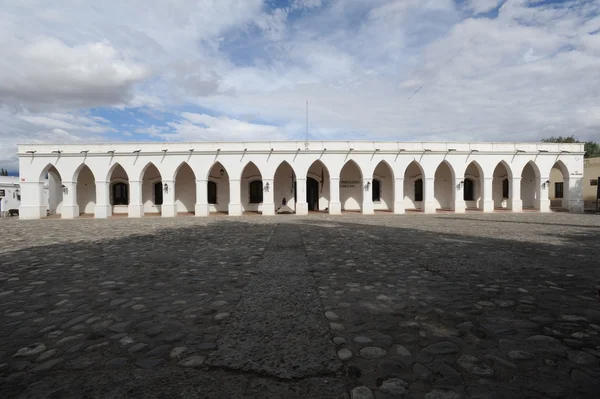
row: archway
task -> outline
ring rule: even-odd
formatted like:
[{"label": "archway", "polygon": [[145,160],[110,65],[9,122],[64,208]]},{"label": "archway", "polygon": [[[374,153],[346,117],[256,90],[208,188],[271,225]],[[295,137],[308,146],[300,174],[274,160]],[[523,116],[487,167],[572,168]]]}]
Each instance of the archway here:
[{"label": "archway", "polygon": [[274,175],[273,186],[273,195],[276,212],[280,210],[284,205],[295,211],[296,209],[295,205],[297,201],[296,190],[296,185],[295,183],[296,177],[293,169],[289,163],[284,160],[277,168]]},{"label": "archway", "polygon": [[407,167],[404,174],[404,194],[405,210],[416,210],[423,211],[424,190],[424,186],[423,182],[424,176],[423,170],[418,162],[413,161]]},{"label": "archway", "polygon": [[463,194],[463,199],[465,202],[465,209],[470,210],[483,210],[482,187],[483,177],[483,173],[481,168],[477,162],[474,161],[469,164],[464,173]]},{"label": "archway", "polygon": [[565,165],[562,161],[558,161],[553,166],[550,172],[550,181],[548,189],[548,194],[551,209],[560,210],[569,210],[569,173]]},{"label": "archway", "polygon": [[538,200],[540,197],[540,186],[539,177],[540,179],[539,171],[533,162],[529,161],[524,167],[521,174],[521,197],[523,209],[539,209]]},{"label": "archway", "polygon": [[454,184],[455,179],[454,176],[454,172],[451,166],[444,160],[437,168],[434,177],[434,196],[436,203],[436,209],[443,210],[453,210],[454,208],[455,193]]},{"label": "archway", "polygon": [[44,190],[45,192],[47,187],[47,199],[45,193],[44,196],[45,203],[47,201],[47,216],[57,216],[62,214],[63,195],[67,187],[63,185],[61,176],[57,169],[53,164],[50,164],[45,167],[40,176],[40,181],[44,182]]},{"label": "archway", "polygon": [[162,177],[159,170],[153,163],[149,163],[145,168],[141,175],[142,185],[142,195],[143,215],[160,215],[163,202],[163,190]]},{"label": "archway", "polygon": [[394,204],[394,179],[393,172],[389,165],[385,161],[381,161],[376,167],[373,173],[371,193],[373,204],[373,209],[376,211],[392,211]]},{"label": "archway", "polygon": [[510,187],[510,181],[512,177],[508,165],[502,160],[495,168],[493,173],[492,188],[492,195],[495,209],[505,210],[509,209]]},{"label": "archway", "polygon": [[191,214],[195,213],[196,195],[196,179],[193,171],[187,162],[183,162],[175,173],[175,201],[176,209],[178,214]]},{"label": "archway", "polygon": [[307,172],[307,187],[306,198],[308,205],[308,211],[320,211],[329,212],[330,193],[330,175],[328,170],[322,161],[316,159],[309,168]]},{"label": "archway", "polygon": [[128,174],[121,165],[117,163],[110,169],[108,176],[108,180],[110,183],[110,204],[112,208],[112,215],[124,215],[128,214],[128,209],[130,197],[129,194],[129,183]]},{"label": "archway", "polygon": [[223,213],[228,214],[229,210],[228,209],[230,201],[230,186],[228,172],[220,162],[216,162],[211,168],[208,174],[207,189],[207,198],[209,210],[209,213]]},{"label": "archway", "polygon": [[95,212],[95,206],[97,201],[96,196],[96,189],[95,178],[90,168],[86,165],[82,165],[78,170],[75,177],[77,193],[76,199],[80,216],[81,215],[93,215]]},{"label": "archway", "polygon": [[262,175],[259,169],[253,162],[249,162],[244,168],[241,175],[241,196],[242,212],[262,213],[263,195],[264,187],[263,189]]},{"label": "archway", "polygon": [[342,211],[362,211],[362,205],[364,192],[362,180],[362,173],[359,166],[353,160],[349,160],[342,168],[340,172],[340,199]]}]

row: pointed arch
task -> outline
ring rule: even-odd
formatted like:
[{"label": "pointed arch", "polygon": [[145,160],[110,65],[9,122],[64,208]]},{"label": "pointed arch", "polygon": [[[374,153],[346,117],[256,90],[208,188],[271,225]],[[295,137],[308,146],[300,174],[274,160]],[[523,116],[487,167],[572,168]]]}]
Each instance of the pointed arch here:
[{"label": "pointed arch", "polygon": [[285,204],[285,205],[294,210],[296,209],[297,196],[296,189],[296,174],[292,165],[284,160],[276,168],[273,176],[273,194],[275,209],[276,210]]},{"label": "pointed arch", "polygon": [[252,161],[250,161],[242,168],[240,178],[242,179],[246,178],[247,179],[251,179],[257,177],[262,180],[262,173],[259,167]]},{"label": "pointed arch", "polygon": [[570,187],[569,170],[562,160],[558,160],[553,165],[548,176],[549,176],[550,183],[548,189],[548,198],[550,201],[550,207],[568,210],[569,208]]},{"label": "pointed arch", "polygon": [[148,170],[151,169],[149,170],[155,169],[154,173],[155,172],[159,172],[154,174],[150,176],[148,176],[149,179],[154,180],[158,177],[162,180],[162,174],[160,170],[155,164],[154,162],[150,161],[144,165],[144,166],[140,172],[138,178],[139,181],[143,181]]},{"label": "pointed arch", "polygon": [[39,181],[44,183],[44,186],[48,186],[48,215],[57,215],[62,214],[63,190],[62,176],[54,164],[50,163],[41,170]]},{"label": "pointed arch", "polygon": [[504,160],[500,160],[495,166],[492,173],[492,196],[495,209],[509,209],[510,206],[509,201],[512,195],[513,188],[512,190],[513,173],[509,163]]},{"label": "pointed arch", "polygon": [[242,210],[250,212],[262,212],[263,194],[264,190],[262,181],[263,177],[261,172],[257,165],[250,160],[244,167],[241,172],[240,180],[241,188],[241,194]]},{"label": "pointed arch", "polygon": [[454,209],[455,194],[456,190],[454,189],[455,173],[454,169],[448,161],[444,160],[438,165],[434,174],[434,198],[437,203],[436,205],[436,209],[440,209],[449,210]]},{"label": "pointed arch", "polygon": [[196,179],[194,171],[186,161],[182,161],[175,170],[173,177],[175,193],[174,191],[175,208],[178,213],[195,213],[196,195]]},{"label": "pointed arch", "polygon": [[[483,210],[483,193],[484,171],[480,164],[476,160],[472,160],[467,166],[464,172],[463,179],[463,192],[464,208],[467,209]],[[460,198],[456,199],[460,201]]]},{"label": "pointed arch", "polygon": [[394,204],[394,190],[395,182],[393,169],[386,160],[381,160],[375,167],[373,171],[371,190],[370,192],[374,210],[392,211]]},{"label": "pointed arch", "polygon": [[541,192],[540,175],[539,167],[532,161],[528,161],[523,167],[521,173],[521,200],[523,209],[539,209],[539,204]]},{"label": "pointed arch", "polygon": [[42,170],[40,174],[39,181],[44,182],[46,178],[46,175],[50,172],[55,173],[60,179],[62,182],[62,176],[57,167],[52,163],[48,163]]},{"label": "pointed arch", "polygon": [[535,175],[535,177],[539,178],[541,176],[539,167],[538,166],[533,160],[530,160],[524,165],[521,172],[521,176],[523,176],[523,174],[528,166],[532,168]]},{"label": "pointed arch", "polygon": [[162,175],[158,167],[150,160],[143,168],[139,176],[139,180],[142,182],[142,198],[143,214],[162,214],[163,196],[163,190]]},{"label": "pointed arch", "polygon": [[127,171],[119,162],[115,162],[109,169],[106,174],[105,179],[107,181],[112,181],[113,179],[113,175],[118,169],[119,175],[114,178],[129,180],[129,175]]},{"label": "pointed arch", "polygon": [[364,191],[363,188],[363,173],[358,163],[352,159],[349,159],[344,165],[340,171],[340,199],[342,211],[362,211]]},{"label": "pointed arch", "polygon": [[424,182],[425,174],[423,169],[419,162],[414,160],[408,164],[404,172],[404,197],[405,209],[410,210],[416,210],[423,211],[424,189]]},{"label": "pointed arch", "polygon": [[328,211],[330,207],[330,173],[326,164],[322,160],[317,159],[310,165],[306,172],[306,199],[309,211]]},{"label": "pointed arch", "polygon": [[188,167],[191,172],[193,175],[195,181],[196,178],[195,173],[187,161],[183,161],[179,163],[179,164],[175,169],[172,177],[171,180],[176,181],[177,177],[179,172],[182,167]]},{"label": "pointed arch", "polygon": [[360,175],[361,180],[363,176],[363,172],[358,162],[357,162],[353,159],[348,159],[344,164],[340,170],[340,181],[341,179],[342,173],[346,167],[355,167],[358,171]]},{"label": "pointed arch", "polygon": [[221,162],[217,161],[209,169],[206,177],[207,183],[207,201],[209,209],[208,213],[229,213],[230,193],[230,189],[229,174],[226,167]]},{"label": "pointed arch", "polygon": [[76,189],[76,198],[79,214],[94,214],[97,201],[96,196],[96,181],[94,173],[88,165],[83,162],[76,170],[73,176],[73,181],[77,182]]}]

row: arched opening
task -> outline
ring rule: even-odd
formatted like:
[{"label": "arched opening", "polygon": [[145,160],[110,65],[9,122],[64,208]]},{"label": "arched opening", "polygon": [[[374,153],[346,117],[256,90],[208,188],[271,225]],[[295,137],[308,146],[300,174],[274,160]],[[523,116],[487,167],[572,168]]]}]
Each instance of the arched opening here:
[{"label": "arched opening", "polygon": [[162,176],[158,169],[153,163],[149,163],[146,167],[142,174],[142,202],[144,215],[161,215],[161,207],[163,203],[163,191]]},{"label": "arched opening", "polygon": [[92,215],[95,213],[96,197],[96,189],[95,178],[90,168],[86,165],[82,165],[77,172],[75,180],[77,183],[76,187],[77,191],[76,199],[80,215]]},{"label": "arched opening", "polygon": [[274,184],[273,190],[275,209],[276,213],[289,213],[296,210],[295,206],[297,201],[296,190],[296,185],[295,183],[296,177],[293,169],[289,163],[283,161],[277,168],[274,175],[273,186]]},{"label": "arched opening", "polygon": [[551,209],[558,210],[569,210],[569,173],[565,165],[562,161],[558,161],[553,166],[550,172],[550,181],[548,189],[548,194]]},{"label": "arched opening", "polygon": [[320,160],[316,160],[309,168],[307,172],[307,176],[306,198],[308,205],[308,211],[318,211],[329,212],[330,195],[330,175],[327,168]]},{"label": "arched opening", "polygon": [[392,170],[386,162],[382,161],[376,166],[373,174],[372,187],[371,186],[372,193],[373,209],[376,211],[392,211],[394,204],[394,178]]},{"label": "arched opening", "polygon": [[183,162],[175,173],[175,203],[178,214],[195,214],[196,194],[196,178],[193,171],[187,162]]},{"label": "arched opening", "polygon": [[110,183],[110,202],[112,209],[112,215],[123,215],[128,213],[129,197],[129,184],[128,175],[124,169],[120,164],[115,164],[109,173],[108,180]]},{"label": "arched opening", "polygon": [[57,216],[62,214],[63,195],[68,189],[62,182],[62,178],[56,167],[50,163],[42,172],[39,180],[44,182],[44,191],[47,192],[47,199],[44,193],[44,199],[47,205],[47,216]]},{"label": "arched opening", "polygon": [[492,188],[492,195],[495,209],[504,210],[509,209],[510,187],[510,178],[511,180],[510,170],[507,164],[502,160],[495,168],[493,173]]},{"label": "arched opening", "polygon": [[228,208],[230,200],[229,176],[227,171],[220,162],[216,162],[211,168],[208,174],[207,191],[207,196],[209,211],[209,213],[228,213]]},{"label": "arched opening", "polygon": [[362,173],[359,166],[352,160],[350,160],[342,167],[340,174],[340,199],[342,211],[352,211],[354,212],[362,210],[363,194],[364,191],[362,181]]},{"label": "arched opening", "polygon": [[483,189],[482,185],[483,179],[483,174],[481,169],[477,162],[471,162],[466,169],[464,174],[463,193],[463,199],[465,202],[465,209],[470,210],[483,210],[483,201],[482,197]]},{"label": "arched opening", "polygon": [[[253,162],[249,162],[244,168],[241,175],[241,186],[242,208],[243,212],[262,213],[263,193],[264,189],[262,179],[262,175],[259,169]],[[271,186],[269,189],[273,189]]]},{"label": "arched opening", "polygon": [[454,173],[452,168],[448,163],[444,161],[437,167],[434,177],[434,196],[436,203],[436,209],[441,210],[450,210],[454,209],[455,190],[454,187]]},{"label": "arched opening", "polygon": [[539,209],[537,202],[540,196],[539,172],[533,162],[529,161],[524,167],[521,174],[521,197],[523,209]]},{"label": "arched opening", "polygon": [[406,210],[416,210],[421,211],[423,210],[424,190],[423,180],[424,176],[423,170],[418,162],[414,161],[407,166],[404,175],[404,201]]}]

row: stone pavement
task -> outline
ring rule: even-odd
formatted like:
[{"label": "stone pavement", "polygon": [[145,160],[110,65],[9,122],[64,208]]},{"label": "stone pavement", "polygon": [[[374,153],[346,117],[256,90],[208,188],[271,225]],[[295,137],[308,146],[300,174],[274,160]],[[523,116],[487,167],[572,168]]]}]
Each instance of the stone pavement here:
[{"label": "stone pavement", "polygon": [[462,215],[336,216],[327,215],[224,218],[160,218],[89,220],[0,221],[4,234],[0,249],[0,397],[13,398],[169,398],[173,397],[240,398],[597,398],[600,392],[600,217],[595,215],[549,214],[473,214]]}]

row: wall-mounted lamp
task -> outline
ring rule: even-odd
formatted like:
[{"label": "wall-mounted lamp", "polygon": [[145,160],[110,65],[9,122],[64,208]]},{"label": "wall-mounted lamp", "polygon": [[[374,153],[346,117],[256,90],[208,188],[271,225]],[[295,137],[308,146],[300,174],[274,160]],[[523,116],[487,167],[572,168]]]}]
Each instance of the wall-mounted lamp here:
[{"label": "wall-mounted lamp", "polygon": [[550,182],[551,181],[547,180],[541,185],[545,188],[547,188],[549,186]]},{"label": "wall-mounted lamp", "polygon": [[169,188],[167,183],[164,183],[163,187],[163,191],[166,193],[168,193],[169,189]]},{"label": "wall-mounted lamp", "polygon": [[365,187],[365,191],[369,191],[371,183],[369,182],[368,181]]},{"label": "wall-mounted lamp", "polygon": [[220,170],[220,175],[223,176],[224,174],[224,170],[222,167]]},{"label": "wall-mounted lamp", "polygon": [[264,185],[264,190],[265,192],[269,192],[270,186],[268,182],[267,182],[265,186]]},{"label": "wall-mounted lamp", "polygon": [[62,189],[62,191],[64,194],[68,194],[68,187],[64,186],[66,185],[61,185]]},{"label": "wall-mounted lamp", "polygon": [[457,190],[459,190],[463,188],[464,184],[464,180],[460,181],[457,185]]}]

